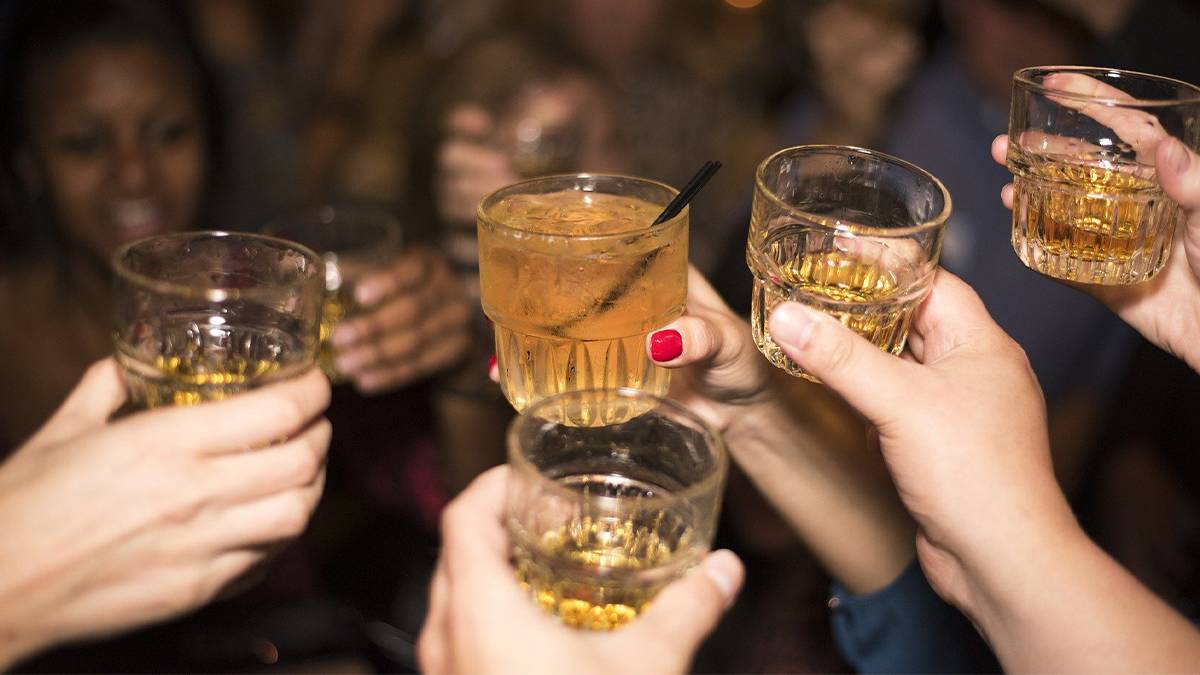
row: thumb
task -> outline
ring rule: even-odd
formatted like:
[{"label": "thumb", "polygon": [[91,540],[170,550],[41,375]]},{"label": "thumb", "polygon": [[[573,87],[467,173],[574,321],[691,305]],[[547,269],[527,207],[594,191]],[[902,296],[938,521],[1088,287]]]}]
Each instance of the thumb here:
[{"label": "thumb", "polygon": [[1182,206],[1185,212],[1185,230],[1183,234],[1187,259],[1194,274],[1200,278],[1200,158],[1177,139],[1171,138],[1159,144],[1156,155],[1156,168],[1158,177],[1165,193]]},{"label": "thumb", "polygon": [[1200,210],[1200,158],[1177,139],[1171,138],[1159,144],[1156,155],[1156,166],[1158,177],[1166,194],[1182,206],[1191,215]]},{"label": "thumb", "polygon": [[881,350],[831,317],[795,302],[784,302],[775,308],[769,319],[770,336],[790,358],[837,393],[878,427],[885,425],[899,408],[905,405],[915,366]]},{"label": "thumb", "polygon": [[638,619],[622,630],[618,635],[640,644],[653,644],[658,648],[683,656],[688,660],[708,634],[713,630],[740,590],[744,579],[744,568],[739,558],[731,551],[722,549],[709,554],[696,569],[663,589]]},{"label": "thumb", "polygon": [[114,359],[107,358],[92,364],[62,405],[28,442],[26,447],[42,447],[60,442],[78,435],[84,431],[102,425],[125,402],[127,395],[124,381]]}]

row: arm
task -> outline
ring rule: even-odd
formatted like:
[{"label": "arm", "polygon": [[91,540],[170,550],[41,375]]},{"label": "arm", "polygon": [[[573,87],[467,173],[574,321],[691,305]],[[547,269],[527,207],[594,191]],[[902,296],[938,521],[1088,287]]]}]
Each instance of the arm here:
[{"label": "arm", "polygon": [[1053,477],[1040,392],[1022,350],[997,327],[971,289],[947,273],[940,271],[929,299],[918,310],[910,339],[911,361],[884,354],[831,318],[791,302],[779,306],[770,318],[772,335],[786,353],[844,397],[878,428],[884,457],[905,505],[918,522],[917,554],[931,584],[941,596],[970,615],[1008,670],[1110,670],[1171,671],[1192,669],[1200,660],[1200,632],[1150,593],[1085,537]]},{"label": "arm", "polygon": [[[733,315],[707,283],[694,269],[689,278],[688,314],[649,337],[648,352],[661,366],[680,370],[673,376],[671,396],[697,409],[724,434],[733,457],[802,538],[831,574],[854,593],[869,593],[890,584],[913,559],[913,524],[897,497],[878,453],[867,440],[867,433],[856,414],[825,388],[798,381],[769,366],[758,354],[745,321]],[[679,346],[665,351],[654,343],[666,341]]]}]

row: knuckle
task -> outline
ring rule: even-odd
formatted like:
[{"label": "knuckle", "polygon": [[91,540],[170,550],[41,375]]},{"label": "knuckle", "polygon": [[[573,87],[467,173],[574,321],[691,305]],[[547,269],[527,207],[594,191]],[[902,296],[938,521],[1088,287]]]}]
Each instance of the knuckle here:
[{"label": "knuckle", "polygon": [[287,494],[285,499],[281,503],[281,507],[277,516],[276,529],[284,537],[296,537],[303,533],[307,526],[311,508],[311,503],[301,491],[294,491]]},{"label": "knuckle", "polygon": [[[846,367],[853,362],[856,347],[855,342],[846,335],[835,335],[821,342],[825,345],[820,351],[820,360],[824,362],[825,366],[831,370],[838,370]],[[824,322],[816,327],[814,332],[821,331],[828,331],[833,327]]]}]

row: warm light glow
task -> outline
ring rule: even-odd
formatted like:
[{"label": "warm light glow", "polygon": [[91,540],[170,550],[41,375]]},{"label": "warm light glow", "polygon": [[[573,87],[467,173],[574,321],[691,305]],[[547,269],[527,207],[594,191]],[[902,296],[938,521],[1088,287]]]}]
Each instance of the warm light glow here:
[{"label": "warm light glow", "polygon": [[756,7],[762,3],[762,0],[725,0],[726,4],[739,9],[748,9]]}]

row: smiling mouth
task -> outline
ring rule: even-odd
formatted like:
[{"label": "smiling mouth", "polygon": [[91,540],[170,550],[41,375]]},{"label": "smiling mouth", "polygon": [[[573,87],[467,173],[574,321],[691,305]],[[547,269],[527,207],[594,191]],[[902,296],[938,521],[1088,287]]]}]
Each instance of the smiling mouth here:
[{"label": "smiling mouth", "polygon": [[130,238],[149,235],[161,231],[165,226],[166,219],[164,210],[156,200],[148,199],[121,201],[112,207],[110,213],[110,220],[122,238]]}]

